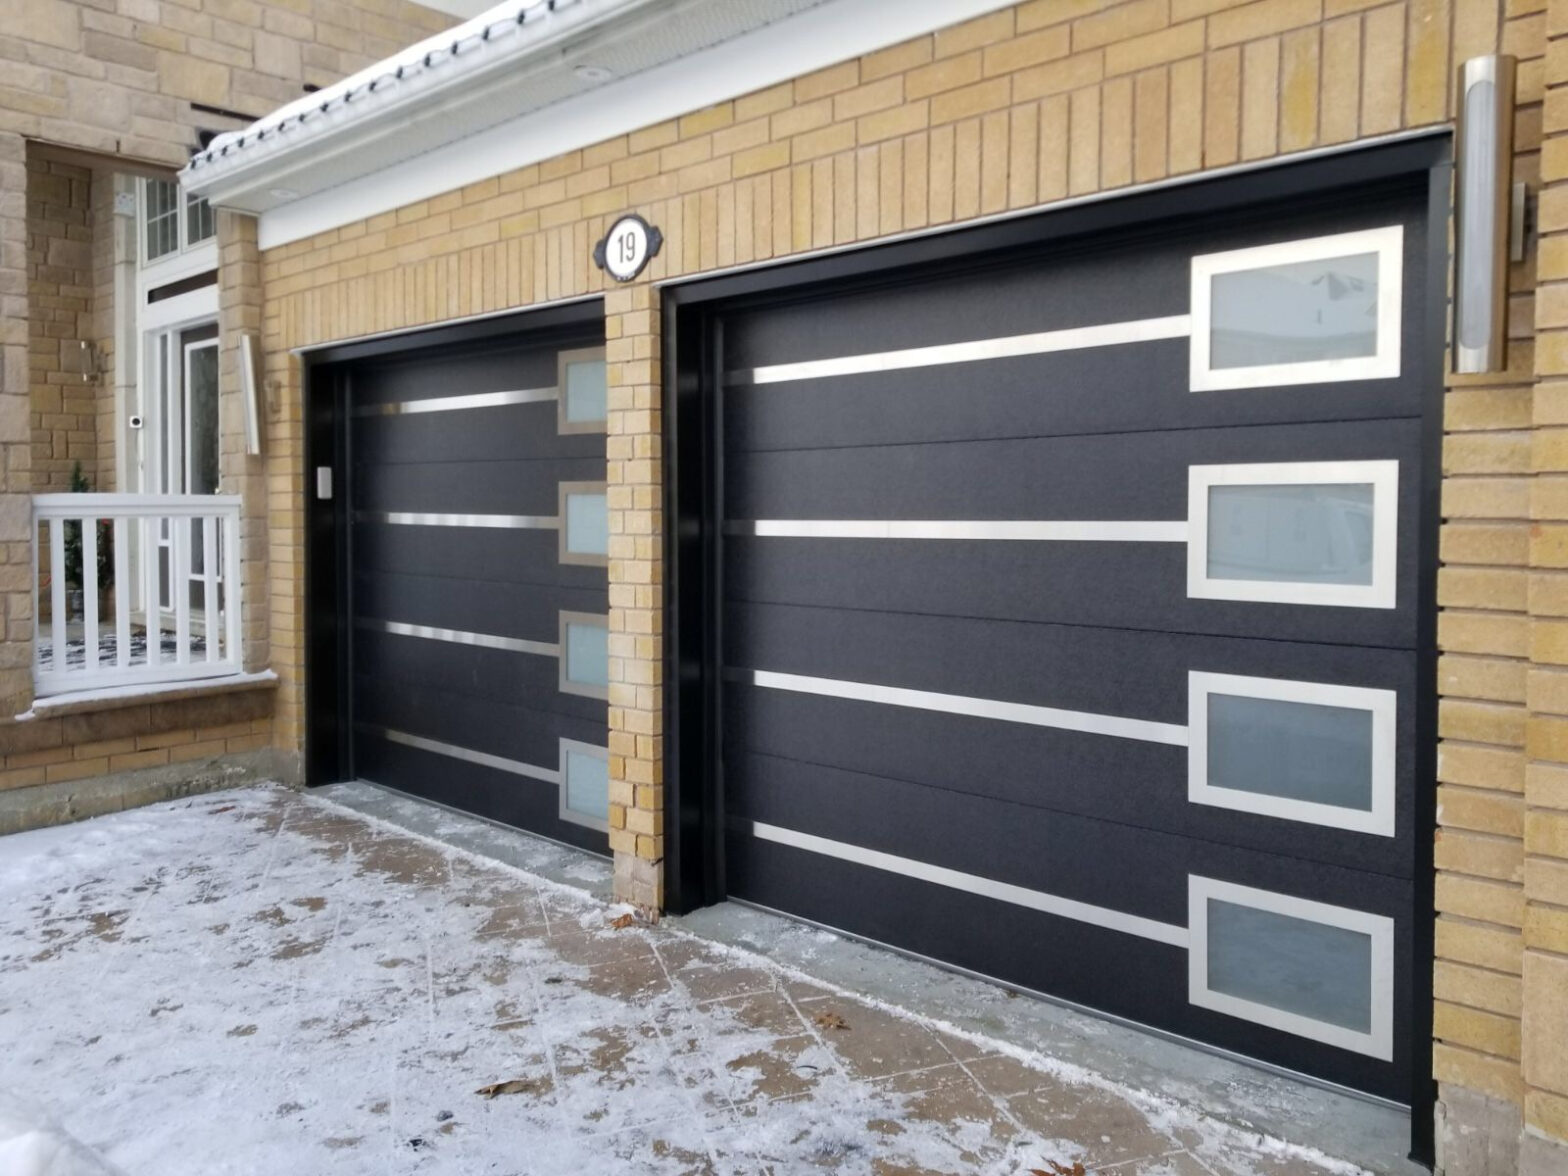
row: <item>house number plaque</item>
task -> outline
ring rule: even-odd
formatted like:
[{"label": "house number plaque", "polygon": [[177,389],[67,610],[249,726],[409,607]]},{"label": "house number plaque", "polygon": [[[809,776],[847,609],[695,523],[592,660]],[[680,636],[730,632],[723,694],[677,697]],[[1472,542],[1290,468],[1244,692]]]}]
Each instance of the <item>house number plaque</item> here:
[{"label": "house number plaque", "polygon": [[618,219],[594,248],[593,258],[597,266],[618,281],[625,282],[635,279],[651,259],[659,253],[664,237],[658,228],[649,224],[640,215],[628,214]]}]

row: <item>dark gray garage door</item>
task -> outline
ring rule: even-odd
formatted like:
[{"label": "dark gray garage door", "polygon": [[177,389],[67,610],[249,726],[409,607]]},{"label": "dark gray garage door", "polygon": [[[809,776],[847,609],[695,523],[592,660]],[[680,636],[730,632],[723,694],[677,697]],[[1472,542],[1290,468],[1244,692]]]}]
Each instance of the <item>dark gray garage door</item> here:
[{"label": "dark gray garage door", "polygon": [[1023,262],[932,273],[723,314],[723,771],[729,894],[1246,1055],[1404,1101],[1410,1095],[1415,839],[1415,756],[1421,592],[1428,513],[1423,413],[1429,394],[1425,183],[1061,245]]},{"label": "dark gray garage door", "polygon": [[448,349],[358,365],[348,376],[353,766],[357,776],[600,852],[606,849],[607,764],[607,541],[604,443],[606,390],[602,338],[527,338],[468,351]]}]

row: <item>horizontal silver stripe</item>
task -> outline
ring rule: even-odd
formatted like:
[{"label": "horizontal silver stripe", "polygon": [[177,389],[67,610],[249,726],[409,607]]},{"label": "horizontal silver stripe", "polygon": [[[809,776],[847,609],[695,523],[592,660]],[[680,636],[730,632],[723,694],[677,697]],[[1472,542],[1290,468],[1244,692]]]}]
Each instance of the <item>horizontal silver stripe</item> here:
[{"label": "horizontal silver stripe", "polygon": [[399,525],[512,529],[558,529],[560,524],[558,517],[517,515],[360,511],[355,513],[355,521]]},{"label": "horizontal silver stripe", "polygon": [[756,821],[751,829],[758,838],[1038,911],[1184,948],[1189,946],[1189,935],[1185,928],[910,859]]},{"label": "horizontal silver stripe", "polygon": [[749,673],[754,686],[1032,725],[1185,747],[1188,742],[1187,726],[965,696],[752,669]]},{"label": "horizontal silver stripe", "polygon": [[471,394],[450,397],[430,398],[363,406],[355,409],[353,415],[358,417],[418,414],[500,406],[557,400],[558,389],[552,388],[526,389]]},{"label": "horizontal silver stripe", "polygon": [[391,729],[364,726],[362,729],[380,734],[389,741],[433,753],[557,785],[561,782],[560,771],[537,766]]},{"label": "horizontal silver stripe", "polygon": [[726,522],[725,533],[763,537],[1040,541],[1187,542],[1189,529],[1186,521],[987,521],[819,520],[766,519]]},{"label": "horizontal silver stripe", "polygon": [[970,341],[765,366],[727,373],[726,382],[731,385],[757,385],[1023,356],[1189,336],[1191,328],[1190,316],[1186,314]]},{"label": "horizontal silver stripe", "polygon": [[559,657],[559,646],[555,643],[542,642],[393,621],[359,617],[355,623],[360,627],[399,635],[551,657]]}]

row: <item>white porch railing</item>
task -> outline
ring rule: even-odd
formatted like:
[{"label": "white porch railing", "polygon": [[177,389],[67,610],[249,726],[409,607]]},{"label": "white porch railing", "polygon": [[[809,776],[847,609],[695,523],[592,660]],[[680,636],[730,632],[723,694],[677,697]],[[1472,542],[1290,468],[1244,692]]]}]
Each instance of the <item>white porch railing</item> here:
[{"label": "white porch railing", "polygon": [[234,496],[61,493],[33,497],[33,549],[35,640],[34,681],[38,697],[118,686],[186,681],[238,673],[242,670],[239,544],[240,499]]}]

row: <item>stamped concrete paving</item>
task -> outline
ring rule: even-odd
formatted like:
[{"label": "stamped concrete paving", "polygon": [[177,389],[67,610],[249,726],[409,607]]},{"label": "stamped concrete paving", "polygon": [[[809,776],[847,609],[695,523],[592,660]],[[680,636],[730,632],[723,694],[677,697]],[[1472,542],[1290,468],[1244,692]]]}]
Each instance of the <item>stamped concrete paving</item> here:
[{"label": "stamped concrete paving", "polygon": [[619,912],[565,887],[405,834],[315,798],[263,787],[200,798],[0,840],[0,1082],[46,1104],[67,1129],[131,1173],[496,1173],[719,1172],[1022,1173],[1082,1162],[1089,1171],[1175,1176],[1290,1176],[1349,1170],[1273,1140],[1243,1133],[1157,1098],[829,989],[756,958],[666,928],[616,925]]}]

